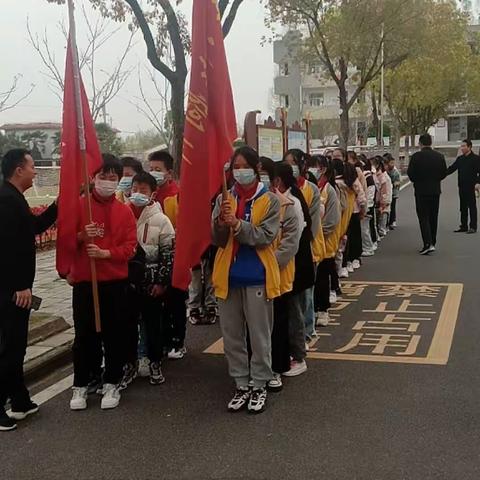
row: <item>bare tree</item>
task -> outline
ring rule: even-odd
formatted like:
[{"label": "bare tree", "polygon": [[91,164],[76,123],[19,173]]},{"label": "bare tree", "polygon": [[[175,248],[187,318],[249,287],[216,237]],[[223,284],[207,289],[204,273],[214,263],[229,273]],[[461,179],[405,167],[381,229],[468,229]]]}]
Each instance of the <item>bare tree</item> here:
[{"label": "bare tree", "polygon": [[6,91],[2,92],[0,90],[0,113],[11,109],[17,106],[31,94],[35,86],[32,83],[26,93],[17,95],[19,88],[19,82],[22,77],[21,73],[14,76],[14,77],[10,86]]},{"label": "bare tree", "polygon": [[[90,87],[89,91],[90,95],[89,101],[93,119],[95,123],[105,110],[107,106],[117,95],[123,87],[126,81],[132,72],[134,68],[125,68],[125,61],[133,45],[135,29],[131,28],[129,38],[114,67],[108,71],[98,66],[97,55],[103,46],[110,42],[121,27],[110,29],[108,19],[100,16],[93,22],[82,4],[82,13],[86,28],[86,46],[79,51],[79,60],[80,68],[88,82]],[[41,35],[32,32],[27,18],[27,30],[30,43],[40,58],[45,68],[44,75],[48,78],[51,91],[62,101],[64,84],[63,65],[63,58],[60,64],[52,48],[46,28]],[[68,28],[63,20],[57,24],[64,37],[68,39]]]}]

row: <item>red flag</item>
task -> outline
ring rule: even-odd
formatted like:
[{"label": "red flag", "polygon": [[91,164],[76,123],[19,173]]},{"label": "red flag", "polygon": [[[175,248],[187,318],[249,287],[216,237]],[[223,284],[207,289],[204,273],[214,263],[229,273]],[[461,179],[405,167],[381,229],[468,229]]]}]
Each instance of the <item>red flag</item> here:
[{"label": "red flag", "polygon": [[173,276],[173,286],[186,290],[190,281],[190,269],[200,262],[201,256],[211,243],[211,201],[222,185],[224,164],[232,154],[232,145],[237,135],[236,120],[229,74],[218,7],[216,0],[194,0],[193,5],[192,38],[192,58],[190,88],[186,116],[181,174],[176,247]]},{"label": "red flag", "polygon": [[83,83],[80,76],[80,94],[84,133],[79,126],[75,96],[75,58],[73,51],[71,37],[68,42],[65,74],[62,131],[61,140],[61,156],[60,187],[58,203],[59,208],[57,224],[58,229],[56,265],[59,276],[67,277],[77,245],[77,233],[79,214],[78,210],[80,191],[81,187],[84,183],[84,176],[80,138],[84,135],[86,147],[86,155],[88,172],[90,176],[103,164],[95,129]]}]

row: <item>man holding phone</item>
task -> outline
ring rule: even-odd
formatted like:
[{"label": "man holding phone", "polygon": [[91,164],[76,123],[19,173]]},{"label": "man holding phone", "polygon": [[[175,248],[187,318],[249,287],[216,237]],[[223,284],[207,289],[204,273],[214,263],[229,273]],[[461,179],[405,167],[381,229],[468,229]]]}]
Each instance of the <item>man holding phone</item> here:
[{"label": "man holding phone", "polygon": [[[1,162],[1,169],[4,180],[0,187],[0,273],[0,431],[7,431],[16,429],[16,420],[21,420],[38,411],[38,407],[31,400],[23,379],[23,365],[27,344],[28,324],[32,302],[32,290],[35,274],[35,236],[45,231],[55,222],[57,215],[57,207],[54,202],[43,214],[37,216],[33,215],[23,193],[31,187],[36,174],[33,158],[26,149],[13,149],[6,153]],[[5,411],[5,403],[9,397],[11,401],[11,413],[9,418]]]}]

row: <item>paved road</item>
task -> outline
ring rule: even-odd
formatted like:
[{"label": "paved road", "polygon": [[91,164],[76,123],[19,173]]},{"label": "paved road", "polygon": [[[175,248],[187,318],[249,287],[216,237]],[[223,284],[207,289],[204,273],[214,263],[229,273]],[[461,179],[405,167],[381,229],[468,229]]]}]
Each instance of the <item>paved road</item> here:
[{"label": "paved road", "polygon": [[[392,348],[386,352],[401,362],[383,361],[379,354],[370,354],[376,361],[363,361],[310,359],[308,374],[289,380],[283,392],[269,398],[269,410],[261,416],[227,413],[225,406],[232,391],[223,356],[201,353],[220,337],[218,327],[197,327],[189,329],[189,354],[184,361],[166,364],[167,383],[156,388],[139,381],[125,393],[117,411],[101,412],[98,398],[91,402],[88,411],[72,413],[68,410],[69,390],[44,403],[40,414],[21,425],[17,432],[2,435],[0,443],[0,479],[262,479],[401,480],[464,480],[480,478],[479,415],[480,384],[478,370],[480,362],[479,325],[480,298],[477,279],[480,271],[479,236],[459,236],[450,232],[457,226],[457,200],[454,178],[446,182],[442,205],[438,252],[430,258],[419,257],[416,252],[420,245],[411,188],[405,190],[400,201],[399,229],[385,239],[378,255],[369,261],[352,279],[358,282],[409,282],[463,284],[463,293],[450,355],[446,365],[429,364],[424,343],[429,343],[434,331],[444,350],[450,346],[448,337],[456,318],[455,304],[459,295],[458,285],[453,285],[453,296],[446,302],[448,286],[432,287],[440,298],[414,297],[395,298],[392,302],[412,301],[423,312],[418,314],[421,337],[416,353],[409,358],[401,355],[402,349]],[[338,327],[328,327],[325,332],[366,318],[361,306],[369,308],[380,294],[377,285],[366,284],[378,292],[355,297],[341,315]],[[433,316],[425,321],[424,309],[443,310],[442,321]]]}]

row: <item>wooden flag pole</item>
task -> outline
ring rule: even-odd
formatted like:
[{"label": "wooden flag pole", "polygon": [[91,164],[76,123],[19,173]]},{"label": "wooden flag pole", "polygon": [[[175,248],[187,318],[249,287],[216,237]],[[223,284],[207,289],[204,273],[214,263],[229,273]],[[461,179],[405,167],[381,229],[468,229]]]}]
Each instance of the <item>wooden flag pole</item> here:
[{"label": "wooden flag pole", "polygon": [[[74,79],[74,92],[77,122],[78,135],[84,178],[87,220],[89,224],[93,223],[90,187],[90,181],[86,153],[86,145],[83,112],[81,98],[80,73],[76,40],[76,36],[73,0],[68,0],[68,7],[70,32],[69,41],[71,42],[70,47],[72,52]],[[95,259],[90,258],[90,262],[93,300],[96,332],[101,333],[101,324],[99,300],[98,285]],[[93,239],[88,240],[93,244]]]}]

